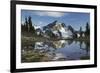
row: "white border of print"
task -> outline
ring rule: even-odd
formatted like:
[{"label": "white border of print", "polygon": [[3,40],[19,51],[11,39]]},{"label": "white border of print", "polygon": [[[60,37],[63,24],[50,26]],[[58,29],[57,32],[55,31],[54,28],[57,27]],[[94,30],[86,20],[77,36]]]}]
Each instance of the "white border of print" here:
[{"label": "white border of print", "polygon": [[[16,69],[20,69],[21,67],[21,69],[28,68],[35,68],[46,67],[65,66],[81,65],[95,64],[94,63],[94,9],[90,9],[78,8],[62,7],[57,7],[47,6],[43,6],[29,5],[16,5]],[[90,35],[91,33],[90,38],[90,42],[93,42],[91,43],[90,44],[90,60],[78,60],[74,61],[76,60],[71,61],[67,61],[55,62],[39,62],[35,63],[37,62],[33,63],[21,63],[21,9],[30,10],[44,10],[49,11],[47,10],[52,11],[56,11],[60,10],[58,11],[69,12],[79,12],[90,13],[90,25],[91,23],[90,28]]]}]

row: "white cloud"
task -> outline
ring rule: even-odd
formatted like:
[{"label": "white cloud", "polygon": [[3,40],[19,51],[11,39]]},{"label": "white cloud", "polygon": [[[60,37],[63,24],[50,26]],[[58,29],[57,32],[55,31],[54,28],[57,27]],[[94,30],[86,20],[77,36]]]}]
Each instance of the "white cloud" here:
[{"label": "white cloud", "polygon": [[65,13],[59,12],[34,12],[38,15],[40,16],[44,16],[57,17],[61,17],[65,15]]}]

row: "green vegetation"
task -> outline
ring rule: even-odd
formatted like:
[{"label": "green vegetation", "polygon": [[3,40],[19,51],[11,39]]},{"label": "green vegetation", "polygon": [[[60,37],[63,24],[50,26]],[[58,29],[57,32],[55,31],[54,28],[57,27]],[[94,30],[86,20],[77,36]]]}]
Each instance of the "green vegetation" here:
[{"label": "green vegetation", "polygon": [[30,15],[27,20],[27,18],[25,18],[25,23],[23,24],[21,24],[21,30],[22,34],[25,33],[27,34],[25,35],[30,35],[34,33],[35,35],[35,29],[33,25],[32,27],[32,21]]},{"label": "green vegetation", "polygon": [[83,56],[79,59],[83,60],[90,59],[90,56]]},{"label": "green vegetation", "polygon": [[25,62],[29,62],[27,63],[32,62],[37,62],[48,61],[49,58],[47,57],[45,53],[41,53],[38,51],[30,51],[32,50],[25,52],[22,54],[22,60],[20,61]]},{"label": "green vegetation", "polygon": [[[34,27],[33,25],[32,27],[32,21],[30,15],[27,20],[27,18],[25,18],[25,23],[23,24],[21,24],[21,46],[23,50],[23,47],[28,45],[29,47],[29,45],[33,45],[35,41],[36,42],[41,42],[52,41],[65,40],[80,41],[80,46],[81,46],[83,41],[84,42],[86,43],[86,48],[88,52],[88,48],[90,45],[90,27],[88,23],[86,23],[86,30],[84,31],[82,31],[82,27],[80,27],[79,31],[75,32],[77,31],[73,31],[75,30],[70,26],[68,27],[72,30],[74,37],[72,38],[63,39],[65,38],[59,38],[54,35],[52,31],[49,30],[45,32],[47,36],[48,34],[49,38],[48,37],[44,37],[44,36],[40,34],[41,35],[37,35],[36,31]],[[23,56],[21,56],[22,58],[21,57],[22,60],[20,61],[25,62],[39,62],[42,61],[40,62],[45,61],[49,61],[49,59],[46,55],[46,53],[40,53],[40,52],[35,50],[33,51],[34,50],[30,50],[20,54]],[[83,60],[91,58],[88,56],[84,56],[79,59]],[[58,32],[60,35],[61,37],[61,33],[59,30]],[[81,35],[79,36],[79,38],[77,34]],[[27,46],[27,49],[28,50],[29,49]]]}]

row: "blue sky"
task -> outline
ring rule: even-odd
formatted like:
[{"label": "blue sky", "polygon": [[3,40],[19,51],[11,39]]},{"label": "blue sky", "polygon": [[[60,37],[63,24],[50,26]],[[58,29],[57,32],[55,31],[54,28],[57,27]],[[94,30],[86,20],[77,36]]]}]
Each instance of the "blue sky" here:
[{"label": "blue sky", "polygon": [[45,11],[41,11],[27,10],[21,10],[21,23],[24,23],[25,22],[25,18],[31,16],[32,18],[32,25],[35,25],[44,26],[50,23],[51,23],[56,20],[59,22],[64,23],[67,25],[65,26],[71,25],[75,30],[79,30],[82,25],[83,32],[85,29],[85,27],[87,22],[90,23],[90,14],[88,13],[84,13],[80,12],[82,13],[76,12],[57,12]]}]

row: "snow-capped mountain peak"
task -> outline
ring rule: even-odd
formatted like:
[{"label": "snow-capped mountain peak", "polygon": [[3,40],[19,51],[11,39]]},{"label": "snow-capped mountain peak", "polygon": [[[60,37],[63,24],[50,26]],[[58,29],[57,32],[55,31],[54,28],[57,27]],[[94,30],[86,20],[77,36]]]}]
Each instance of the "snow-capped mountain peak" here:
[{"label": "snow-capped mountain peak", "polygon": [[[64,23],[61,23],[57,21],[55,21],[51,23],[46,26],[44,26],[41,31],[43,31],[44,34],[51,37],[55,36],[55,37],[59,37],[59,38],[72,38],[73,35],[72,28],[71,26],[66,26]],[[40,28],[40,27],[37,27],[35,26],[35,29]],[[44,32],[44,31],[46,31]],[[45,33],[46,32],[46,33]]]}]

